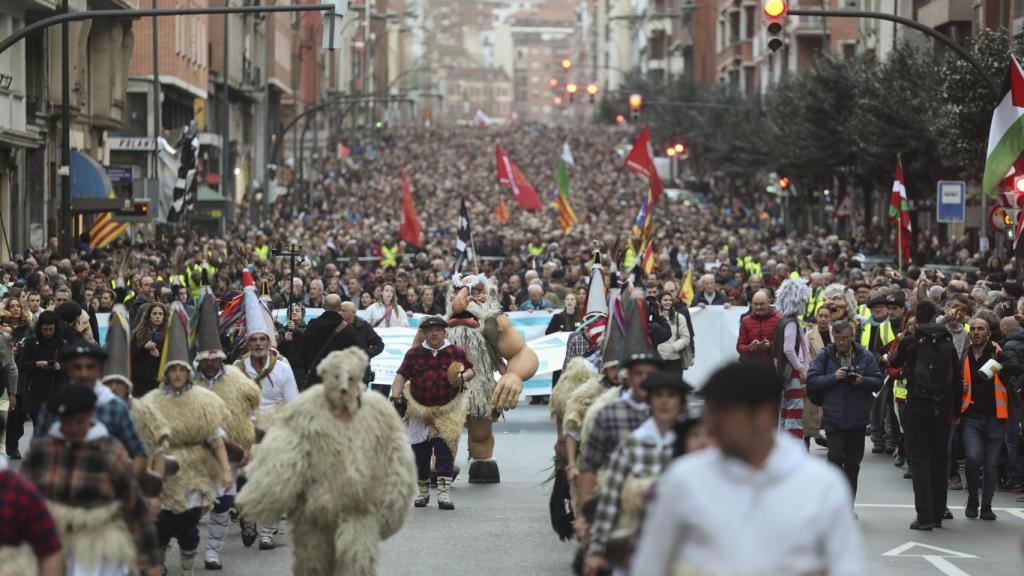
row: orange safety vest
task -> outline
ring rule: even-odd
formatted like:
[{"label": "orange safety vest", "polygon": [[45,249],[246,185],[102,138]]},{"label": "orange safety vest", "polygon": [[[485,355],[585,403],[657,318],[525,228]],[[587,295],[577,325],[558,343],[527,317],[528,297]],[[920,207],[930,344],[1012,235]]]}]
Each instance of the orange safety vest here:
[{"label": "orange safety vest", "polygon": [[[998,374],[996,374],[994,380],[996,417],[1000,420],[1004,420],[1008,419],[1008,396],[1007,391]],[[970,368],[970,360],[968,355],[972,352],[968,350],[963,363],[963,374],[964,390],[962,398],[961,413],[965,413],[973,402],[972,395],[972,376]]]}]

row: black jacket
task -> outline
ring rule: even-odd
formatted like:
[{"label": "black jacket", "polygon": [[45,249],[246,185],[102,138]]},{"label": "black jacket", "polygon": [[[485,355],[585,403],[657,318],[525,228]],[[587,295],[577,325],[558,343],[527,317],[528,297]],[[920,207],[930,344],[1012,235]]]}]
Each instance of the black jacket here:
[{"label": "black jacket", "polygon": [[31,337],[27,340],[23,351],[17,361],[19,372],[25,374],[28,388],[28,409],[35,415],[44,403],[48,402],[56,391],[60,388],[64,381],[63,374],[57,371],[39,368],[35,365],[37,361],[55,362],[59,361],[60,353],[66,343],[58,334],[47,340],[37,335]]},{"label": "black jacket", "polygon": [[[914,332],[905,336],[901,339],[896,351],[890,359],[890,365],[895,368],[903,368],[903,373],[908,382],[908,404],[920,395],[921,384],[915,381],[913,373],[917,354],[916,348],[919,340],[923,335],[934,338],[950,331],[945,326],[932,323],[918,325]],[[948,403],[952,414],[959,414],[963,391],[962,374],[962,368],[954,346],[950,342],[948,358],[950,363],[948,368],[950,375],[949,381],[941,387],[947,391],[941,398],[933,398],[930,400],[941,400]]]},{"label": "black jacket", "polygon": [[[372,359],[384,350],[384,343],[369,323],[357,316],[353,322],[337,333],[334,332],[343,319],[339,312],[325,311],[322,315],[309,323],[304,334],[299,356],[307,370],[307,386],[319,382],[313,370],[319,363],[321,359],[331,352],[345,349],[352,346],[358,346]],[[368,365],[365,377],[368,383],[372,372]]]}]

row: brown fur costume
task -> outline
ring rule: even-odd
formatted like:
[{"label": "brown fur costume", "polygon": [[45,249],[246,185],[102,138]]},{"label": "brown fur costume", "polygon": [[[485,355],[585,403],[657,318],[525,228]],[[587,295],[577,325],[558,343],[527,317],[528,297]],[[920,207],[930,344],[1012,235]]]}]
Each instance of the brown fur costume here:
[{"label": "brown fur costume", "polygon": [[164,440],[168,439],[171,433],[170,426],[162,414],[155,409],[151,403],[144,403],[139,399],[133,399],[130,406],[130,410],[132,417],[135,422],[148,454],[152,457],[158,447]]},{"label": "brown fur costume", "polygon": [[224,427],[227,418],[227,409],[222,399],[214,393],[194,384],[189,391],[176,396],[168,395],[159,389],[148,394],[136,401],[158,412],[167,422],[170,428],[169,453],[176,458],[180,467],[177,474],[166,479],[160,496],[161,504],[178,513],[188,510],[187,493],[191,490],[199,490],[205,495],[208,507],[215,501],[215,490],[222,476],[222,469],[214,453],[207,444],[207,440],[217,434],[217,430]]},{"label": "brown fur costume", "polygon": [[416,401],[411,394],[411,386],[407,386],[403,391],[403,395],[407,403],[407,416],[414,416],[421,419],[437,436],[443,439],[453,455],[456,453],[460,437],[466,421],[467,402],[467,396],[465,392],[459,394],[447,404],[440,406],[425,406]]},{"label": "brown fur costume", "polygon": [[576,357],[571,360],[562,374],[550,397],[549,412],[553,421],[564,422],[570,398],[574,392],[584,384],[598,376],[587,361],[582,357]]},{"label": "brown fur costume", "polygon": [[255,438],[255,427],[250,414],[258,413],[261,400],[261,391],[258,385],[250,379],[240,370],[236,367],[231,365],[224,365],[224,373],[212,386],[211,390],[223,400],[227,408],[227,417],[224,427],[225,434],[229,440],[243,446],[251,445]]},{"label": "brown fur costume", "polygon": [[323,382],[304,391],[296,401],[284,407],[273,428],[255,448],[252,461],[247,468],[248,481],[235,500],[245,515],[264,522],[274,522],[286,513],[290,518],[294,545],[293,574],[304,576],[370,576],[375,574],[380,540],[389,538],[401,528],[416,490],[416,469],[402,422],[384,395],[366,392],[362,379],[368,360],[364,352],[354,347],[329,354],[316,369]]}]

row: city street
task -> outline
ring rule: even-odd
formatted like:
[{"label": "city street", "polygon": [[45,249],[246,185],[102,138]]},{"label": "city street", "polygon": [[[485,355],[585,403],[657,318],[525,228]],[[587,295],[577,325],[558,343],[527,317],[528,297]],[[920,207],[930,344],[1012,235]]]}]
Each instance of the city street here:
[{"label": "city street", "polygon": [[[471,486],[461,476],[452,495],[457,509],[451,513],[438,510],[433,500],[427,509],[411,510],[403,530],[381,548],[380,576],[423,574],[510,576],[528,574],[569,574],[574,547],[558,541],[550,527],[547,508],[549,487],[546,483],[554,431],[545,406],[522,405],[498,426],[496,452],[502,465],[502,484],[491,486]],[[950,491],[950,503],[956,517],[941,530],[917,533],[907,528],[913,517],[911,481],[902,479],[902,469],[894,468],[890,457],[866,453],[861,473],[857,512],[863,530],[869,574],[906,575],[990,576],[1020,574],[1024,508],[1011,494],[997,493],[995,504],[996,523],[963,518],[964,491]],[[279,547],[271,552],[242,546],[237,527],[231,527],[223,557],[225,576],[289,574],[292,548],[287,535],[279,538]],[[814,448],[815,455],[824,457],[824,449]]]}]

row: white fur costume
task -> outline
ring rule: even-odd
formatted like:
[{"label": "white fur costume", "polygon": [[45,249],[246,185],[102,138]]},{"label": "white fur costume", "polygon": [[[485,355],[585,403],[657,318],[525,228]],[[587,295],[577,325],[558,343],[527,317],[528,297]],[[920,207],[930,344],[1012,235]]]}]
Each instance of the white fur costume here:
[{"label": "white fur costume", "polygon": [[248,481],[235,500],[243,513],[264,522],[274,522],[286,513],[291,521],[294,549],[293,574],[304,576],[374,576],[381,542],[400,530],[416,490],[416,469],[402,422],[386,398],[379,394],[366,394],[362,379],[369,358],[359,349],[351,348],[330,353],[316,368],[323,382],[308,389],[293,403],[285,406],[262,442],[255,447],[252,461],[247,468]]}]

